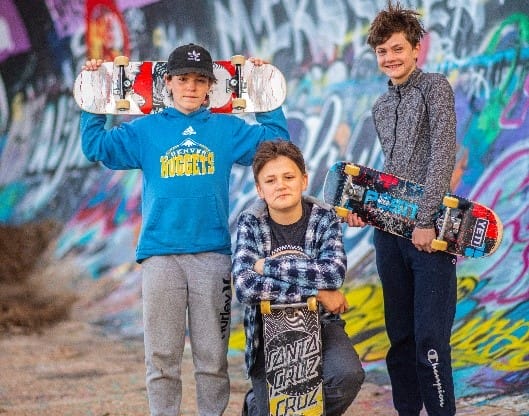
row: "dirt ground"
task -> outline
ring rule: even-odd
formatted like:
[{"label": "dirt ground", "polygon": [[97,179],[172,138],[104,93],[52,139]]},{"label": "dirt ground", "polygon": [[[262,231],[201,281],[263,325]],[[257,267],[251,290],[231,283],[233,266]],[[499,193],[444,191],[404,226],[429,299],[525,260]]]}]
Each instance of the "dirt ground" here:
[{"label": "dirt ground", "polygon": [[[39,333],[3,335],[0,339],[0,415],[23,416],[147,416],[148,412],[144,377],[143,346],[140,339],[130,340],[116,339],[103,333],[91,324],[70,318],[45,329]],[[357,398],[344,416],[396,416],[392,409],[390,387],[367,381],[363,386]],[[240,415],[244,395],[250,385],[243,375],[243,355],[239,353],[229,356],[231,385],[231,394],[226,416]],[[196,415],[195,388],[190,350],[186,348],[182,367],[183,387],[183,397],[180,415]],[[509,416],[528,414],[509,410],[509,406],[486,406],[476,407],[460,401],[458,415]]]},{"label": "dirt ground", "polygon": [[[0,384],[0,414],[16,416],[78,416],[82,415],[113,416],[132,416],[149,415],[144,380],[143,346],[140,340],[118,340],[104,334],[90,324],[73,320],[68,320],[46,329],[39,334],[9,335],[0,339],[0,372],[2,380]],[[369,384],[362,389],[360,395],[346,415],[389,416],[391,412],[389,391],[386,387]],[[231,385],[231,397],[225,415],[240,415],[243,398],[250,384],[243,376],[243,354],[229,356]],[[181,415],[196,415],[194,383],[190,349],[186,348],[182,371],[184,392]]]},{"label": "dirt ground", "polygon": [[[92,290],[84,281],[80,286],[73,264],[69,266],[68,262],[54,263],[48,247],[58,233],[58,226],[50,221],[15,227],[0,226],[0,414],[17,416],[28,415],[66,416],[70,415],[125,416],[148,415],[144,376],[143,345],[141,339],[120,339],[106,333],[99,327],[88,322],[90,314],[82,310],[99,291],[98,283],[94,282]],[[230,355],[231,398],[225,415],[240,415],[244,395],[250,386],[244,375],[243,353]],[[186,347],[182,371],[184,389],[181,415],[196,415],[195,387],[190,349]],[[360,394],[370,402],[366,404],[359,398],[355,404],[357,410],[367,406],[372,410],[372,398],[386,403],[380,409],[387,408],[389,398],[387,388],[373,385]],[[355,414],[388,415],[387,411],[375,412],[369,411]],[[82,293],[76,293],[76,288],[83,287]]]},{"label": "dirt ground", "polygon": [[[141,339],[121,339],[103,332],[101,328],[88,322],[89,315],[83,311],[88,291],[76,294],[72,280],[73,272],[65,261],[58,265],[46,260],[51,257],[47,251],[48,244],[56,236],[57,228],[53,223],[31,224],[18,229],[0,226],[0,415],[19,416],[133,416],[148,415],[144,375],[143,346]],[[368,372],[367,379],[357,398],[344,416],[396,416],[392,408],[390,387]],[[240,415],[244,395],[250,384],[245,378],[242,352],[229,356],[231,385],[230,403],[224,415]],[[509,398],[500,405],[475,407],[470,399],[458,402],[458,415],[509,416],[529,414],[529,409],[523,413],[512,409],[521,409],[520,402],[524,398]],[[195,392],[191,354],[188,346],[185,351],[182,371],[183,385],[183,398],[180,415],[196,415]]]},{"label": "dirt ground", "polygon": [[0,333],[30,333],[38,331],[47,326],[63,320],[68,316],[71,307],[77,298],[71,286],[67,273],[56,273],[51,264],[45,260],[49,258],[48,249],[50,243],[58,233],[60,229],[58,225],[49,221],[38,223],[31,223],[19,227],[13,226],[0,226]]}]

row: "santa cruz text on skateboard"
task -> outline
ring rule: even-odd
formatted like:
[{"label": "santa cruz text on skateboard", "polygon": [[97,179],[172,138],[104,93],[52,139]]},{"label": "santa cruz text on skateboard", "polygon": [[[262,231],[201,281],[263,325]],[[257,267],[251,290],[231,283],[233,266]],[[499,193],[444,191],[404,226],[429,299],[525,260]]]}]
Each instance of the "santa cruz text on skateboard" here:
[{"label": "santa cruz text on skateboard", "polygon": [[311,297],[306,302],[289,304],[272,304],[268,301],[261,301],[261,311],[263,319],[263,328],[265,363],[265,368],[269,402],[269,415],[274,416],[324,416],[323,395],[321,336],[318,306],[315,297]]}]

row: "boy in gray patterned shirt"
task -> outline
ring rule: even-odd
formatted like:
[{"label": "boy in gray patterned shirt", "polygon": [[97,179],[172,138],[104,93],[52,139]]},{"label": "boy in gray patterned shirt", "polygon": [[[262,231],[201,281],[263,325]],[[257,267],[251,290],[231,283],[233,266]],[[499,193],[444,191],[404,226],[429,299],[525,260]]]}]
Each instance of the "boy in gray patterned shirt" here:
[{"label": "boy in gray patterned shirt", "polygon": [[[456,257],[442,252],[434,252],[430,244],[436,236],[433,219],[445,193],[449,190],[451,175],[455,164],[456,144],[456,122],[454,96],[451,86],[442,74],[426,73],[417,68],[417,60],[425,31],[415,11],[403,9],[398,2],[395,6],[389,0],[387,9],[379,12],[370,26],[367,42],[374,49],[379,69],[389,77],[388,91],[377,100],[372,109],[372,116],[385,159],[384,171],[425,185],[425,191],[419,206],[418,219],[411,241],[375,229],[374,234],[377,267],[383,290],[386,326],[391,345],[386,358],[388,371],[391,379],[394,405],[400,416],[418,416],[423,404],[429,415],[455,415],[455,403],[451,361],[450,335],[455,313],[456,299]],[[348,220],[350,226],[363,226],[365,222],[351,213]]]}]

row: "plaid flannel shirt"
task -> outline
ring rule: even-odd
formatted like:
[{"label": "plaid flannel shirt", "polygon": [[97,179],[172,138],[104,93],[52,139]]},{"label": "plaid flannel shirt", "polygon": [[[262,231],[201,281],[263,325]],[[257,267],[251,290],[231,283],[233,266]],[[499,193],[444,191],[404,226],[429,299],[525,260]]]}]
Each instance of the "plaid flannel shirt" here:
[{"label": "plaid flannel shirt", "polygon": [[[311,296],[316,296],[318,289],[338,289],[342,285],[346,270],[346,257],[342,240],[342,224],[333,209],[328,205],[307,195],[304,199],[313,204],[305,236],[304,252],[308,258],[268,258],[271,253],[271,235],[268,223],[268,211],[264,202],[260,200],[241,213],[238,219],[237,241],[233,261],[232,273],[237,299],[245,305],[244,323],[246,339],[245,355],[247,372],[248,375],[255,361],[262,323],[256,319],[258,303],[262,300],[270,300],[277,303],[299,302]],[[253,270],[255,262],[261,258],[265,258],[263,276]]]}]

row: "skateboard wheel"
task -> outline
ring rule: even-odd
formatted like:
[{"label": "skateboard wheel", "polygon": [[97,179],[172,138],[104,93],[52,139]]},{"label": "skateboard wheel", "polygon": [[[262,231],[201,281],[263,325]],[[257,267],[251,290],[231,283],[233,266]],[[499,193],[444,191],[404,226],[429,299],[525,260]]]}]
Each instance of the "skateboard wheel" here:
[{"label": "skateboard wheel", "polygon": [[118,99],[120,100],[116,100],[116,109],[120,110],[121,111],[125,111],[130,109],[130,101],[129,101],[125,99]]},{"label": "skateboard wheel", "polygon": [[261,313],[266,315],[271,313],[271,305],[270,301],[266,300],[262,300],[260,304]]},{"label": "skateboard wheel", "polygon": [[456,197],[446,196],[443,199],[443,205],[450,208],[458,208],[459,204],[459,200]]},{"label": "skateboard wheel", "polygon": [[351,164],[346,164],[344,168],[344,172],[349,175],[354,176],[358,176],[360,173],[360,169],[357,165]]},{"label": "skateboard wheel", "polygon": [[309,297],[307,300],[307,306],[310,312],[311,311],[316,311],[318,306],[317,302],[316,297],[312,296],[314,297]]},{"label": "skateboard wheel", "polygon": [[236,109],[237,110],[242,110],[246,108],[246,100],[241,98],[234,98],[232,101],[232,108]]},{"label": "skateboard wheel", "polygon": [[244,65],[245,61],[245,57],[242,55],[235,55],[231,57],[231,63],[234,65]]},{"label": "skateboard wheel", "polygon": [[129,58],[126,56],[118,56],[114,58],[114,65],[117,66],[127,66],[129,63]]},{"label": "skateboard wheel", "polygon": [[431,244],[432,249],[440,251],[446,251],[447,249],[448,244],[446,241],[442,240],[434,239]]},{"label": "skateboard wheel", "polygon": [[341,207],[335,207],[336,214],[340,217],[345,218],[347,218],[349,211],[348,209]]}]

